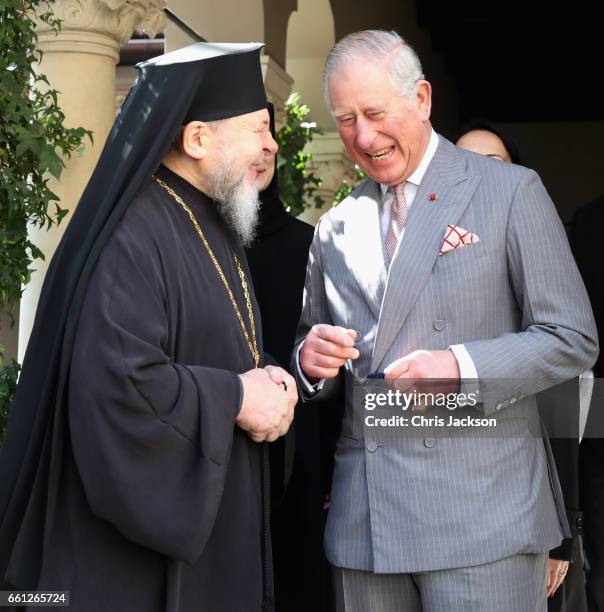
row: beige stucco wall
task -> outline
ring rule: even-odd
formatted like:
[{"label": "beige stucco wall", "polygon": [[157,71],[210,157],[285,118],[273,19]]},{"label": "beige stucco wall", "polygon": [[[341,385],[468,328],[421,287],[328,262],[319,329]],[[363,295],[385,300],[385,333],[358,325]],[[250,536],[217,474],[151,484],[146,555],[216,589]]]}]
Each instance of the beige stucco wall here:
[{"label": "beige stucco wall", "polygon": [[[264,6],[262,0],[222,0],[218,3],[214,0],[197,0],[193,3],[189,0],[169,0],[167,4],[183,21],[208,41],[215,42],[241,42],[264,41]],[[166,29],[166,50],[171,51],[196,41],[184,33],[169,20]]]},{"label": "beige stucco wall", "polygon": [[298,0],[298,10],[292,13],[288,22],[286,52],[286,70],[294,80],[294,88],[301,96],[302,100],[311,109],[309,120],[315,121],[322,130],[326,132],[335,130],[335,124],[325,105],[322,90],[322,75],[324,62],[329,52],[335,43],[335,24],[329,0]]},{"label": "beige stucco wall", "polygon": [[299,0],[264,0],[264,41],[267,46],[267,51],[270,55],[284,70],[286,66],[286,58],[287,30],[291,12],[297,10],[299,4]]}]

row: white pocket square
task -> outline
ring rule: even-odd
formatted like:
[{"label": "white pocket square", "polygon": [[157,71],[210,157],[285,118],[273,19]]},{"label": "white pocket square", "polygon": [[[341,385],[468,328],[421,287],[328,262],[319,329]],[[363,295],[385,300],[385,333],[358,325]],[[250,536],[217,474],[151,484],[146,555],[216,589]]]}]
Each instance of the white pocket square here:
[{"label": "white pocket square", "polygon": [[442,244],[439,252],[439,256],[455,249],[476,243],[480,241],[479,236],[471,232],[458,226],[448,224],[445,234],[442,240]]}]

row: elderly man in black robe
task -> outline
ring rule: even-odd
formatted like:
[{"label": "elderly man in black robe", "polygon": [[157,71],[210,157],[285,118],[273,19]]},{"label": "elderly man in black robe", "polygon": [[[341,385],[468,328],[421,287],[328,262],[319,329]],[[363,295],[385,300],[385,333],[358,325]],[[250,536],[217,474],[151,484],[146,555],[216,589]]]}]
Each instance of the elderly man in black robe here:
[{"label": "elderly man in black robe", "polygon": [[[3,452],[0,494],[0,568],[3,588],[69,591],[71,608],[83,612],[118,612],[258,611],[272,609],[266,444],[287,433],[297,398],[295,383],[285,370],[264,362],[259,314],[243,247],[252,240],[258,209],[258,179],[264,156],[275,154],[259,63],[259,45],[223,45],[199,44],[143,65],[140,79],[109,139],[107,146],[49,271]],[[150,128],[157,128],[158,145],[145,142]],[[59,331],[50,335],[44,331],[52,314]],[[179,89],[174,98],[171,107],[160,101]],[[64,310],[52,311],[63,300]]]}]

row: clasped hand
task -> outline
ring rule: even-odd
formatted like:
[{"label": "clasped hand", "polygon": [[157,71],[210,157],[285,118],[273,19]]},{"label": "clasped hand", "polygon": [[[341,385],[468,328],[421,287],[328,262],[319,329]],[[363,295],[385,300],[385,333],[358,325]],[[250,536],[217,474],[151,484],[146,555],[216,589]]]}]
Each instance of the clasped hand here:
[{"label": "clasped hand", "polygon": [[292,376],[282,368],[274,366],[266,366],[265,368],[250,370],[240,375],[243,387],[243,399],[241,408],[235,423],[242,429],[256,442],[272,442],[287,433],[293,419],[295,406],[298,399],[296,384]]}]

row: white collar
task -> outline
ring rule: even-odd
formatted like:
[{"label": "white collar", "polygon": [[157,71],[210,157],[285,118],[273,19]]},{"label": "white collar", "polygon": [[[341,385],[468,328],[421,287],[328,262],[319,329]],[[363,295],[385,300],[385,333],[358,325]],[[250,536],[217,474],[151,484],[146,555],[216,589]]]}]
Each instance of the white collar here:
[{"label": "white collar", "polygon": [[[418,186],[420,185],[422,180],[429,165],[433,158],[438,146],[438,136],[432,127],[428,145],[419,165],[416,169],[405,181]],[[389,187],[388,185],[380,184],[382,198],[384,197]]]}]

